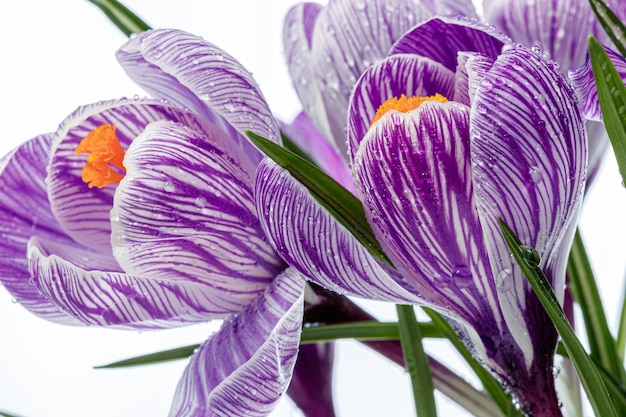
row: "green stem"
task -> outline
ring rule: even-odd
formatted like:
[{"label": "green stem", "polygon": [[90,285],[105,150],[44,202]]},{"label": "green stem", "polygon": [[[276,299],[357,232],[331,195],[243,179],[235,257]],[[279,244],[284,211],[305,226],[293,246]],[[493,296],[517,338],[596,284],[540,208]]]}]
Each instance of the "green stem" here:
[{"label": "green stem", "polygon": [[91,3],[98,7],[116,27],[127,36],[129,37],[133,34],[140,33],[151,29],[151,27],[119,1],[115,0],[87,0]]},{"label": "green stem", "polygon": [[617,351],[620,358],[620,363],[623,363],[625,355],[626,347],[626,286],[624,292],[621,311],[618,331],[617,342]]},{"label": "green stem", "polygon": [[407,305],[397,305],[396,307],[399,321],[398,324],[402,349],[404,355],[406,367],[411,379],[417,417],[433,417],[437,415],[436,406],[434,396],[434,386],[427,356],[424,350],[422,342],[422,337],[419,325],[416,318],[413,306]]}]

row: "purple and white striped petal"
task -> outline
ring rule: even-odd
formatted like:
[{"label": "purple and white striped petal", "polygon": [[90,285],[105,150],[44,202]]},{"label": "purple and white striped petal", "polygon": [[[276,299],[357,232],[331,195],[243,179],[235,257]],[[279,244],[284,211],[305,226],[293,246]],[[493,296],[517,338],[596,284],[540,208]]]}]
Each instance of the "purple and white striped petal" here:
[{"label": "purple and white striped petal", "polygon": [[387,55],[392,44],[414,25],[430,15],[423,6],[411,0],[377,0],[367,1],[333,0],[320,13],[315,24],[312,41],[312,62],[328,119],[331,136],[343,156],[347,155],[345,128],[348,105],[348,98],[355,83],[366,68]]},{"label": "purple and white striped petal", "polygon": [[[459,66],[457,69],[457,82],[455,92],[455,97],[454,101],[459,101],[470,106],[473,102],[477,90],[490,91],[493,87],[488,80],[484,79],[486,72],[493,66],[493,59],[477,53],[459,53]],[[466,101],[463,92],[466,92],[468,101]],[[462,85],[466,82],[466,85]]]},{"label": "purple and white striped petal", "polygon": [[413,54],[430,58],[441,63],[451,71],[455,71],[457,64],[457,56],[459,52],[477,52],[485,56],[495,59],[499,54],[503,46],[511,42],[509,38],[497,31],[492,27],[478,21],[461,16],[451,17],[444,17],[438,16],[416,26],[399,39],[392,47],[389,55],[398,54]]},{"label": "purple and white striped petal", "polygon": [[35,314],[49,320],[65,324],[78,324],[75,320],[61,311],[41,294],[31,280],[31,275],[28,269],[27,254],[28,241],[33,234],[64,243],[72,242],[61,228],[51,211],[45,185],[46,167],[50,152],[52,135],[43,135],[34,138],[20,146],[0,161],[0,253],[0,282],[16,301]]},{"label": "purple and white striped petal", "polygon": [[533,352],[546,353],[545,349],[531,348],[547,340],[556,342],[556,334],[545,313],[519,268],[511,259],[498,224],[498,218],[502,218],[516,233],[524,244],[537,249],[541,257],[541,266],[559,298],[563,296],[566,254],[571,243],[571,228],[578,215],[585,183],[587,152],[584,124],[574,93],[562,74],[553,63],[534,51],[522,47],[509,49],[498,58],[484,80],[494,86],[488,91],[479,89],[474,99],[471,116],[471,142],[472,174],[477,204],[493,275],[507,284],[508,291],[499,291],[498,296],[509,329],[519,345],[524,347],[527,363],[531,363]]},{"label": "purple and white striped petal", "polygon": [[[221,49],[197,36],[178,30],[159,29],[144,32],[133,38],[118,51],[117,58],[131,79],[155,97],[169,101],[198,114],[217,125],[234,139],[256,165],[263,155],[251,145],[243,134],[246,129],[275,142],[280,143],[279,130],[270,110],[256,82],[251,75],[238,61]],[[234,131],[240,132],[235,136]]]},{"label": "purple and white striped petal", "polygon": [[39,238],[32,238],[29,242],[28,255],[29,265],[33,278],[33,284],[49,302],[78,321],[86,325],[109,326],[121,328],[144,329],[165,328],[188,325],[193,322],[202,322],[210,319],[228,316],[240,306],[214,292],[213,288],[206,285],[183,280],[136,276],[122,273],[112,257],[77,246]]},{"label": "purple and white striped petal", "polygon": [[474,5],[471,0],[422,0],[421,3],[426,5],[433,15],[450,16],[455,16],[459,15],[471,18],[478,19],[478,16]]},{"label": "purple and white striped petal", "polygon": [[[609,42],[608,37],[599,24],[587,0],[554,0],[538,1],[516,0],[484,0],[485,20],[493,24],[517,42],[529,47],[537,45],[554,60],[560,64],[561,69],[565,71],[576,68],[584,63],[587,46],[587,39],[589,35],[593,35],[602,42]],[[623,22],[626,17],[626,4],[621,0],[606,0],[607,4]]]},{"label": "purple and white striped petal", "polygon": [[311,47],[315,23],[319,14],[324,7],[316,3],[302,2],[290,8],[285,18],[283,29],[283,46],[292,83],[306,113],[317,129],[327,138],[333,138],[331,132],[316,75],[312,62]]},{"label": "purple and white striped petal", "polygon": [[[215,137],[217,146],[230,151],[234,158],[238,157],[233,147],[224,141],[224,135],[212,134],[216,129],[195,115],[174,106],[151,100],[131,100],[123,99],[96,103],[91,105],[80,107],[63,122],[56,133],[49,164],[47,181],[49,198],[52,210],[65,232],[78,242],[88,247],[105,252],[111,253],[110,235],[111,231],[109,214],[112,204],[116,186],[107,186],[101,189],[89,187],[82,179],[82,170],[86,163],[86,155],[76,155],[75,149],[86,135],[98,126],[105,123],[117,125],[116,132],[123,148],[127,149],[132,140],[143,131],[146,125],[154,121],[167,120],[179,122]],[[247,159],[240,158],[243,164]],[[251,170],[252,164],[247,162]]]},{"label": "purple and white striped petal", "polygon": [[285,124],[281,126],[282,131],[309,156],[322,170],[345,188],[354,193],[355,191],[351,173],[342,157],[338,154],[336,150],[320,132],[315,127],[305,113],[301,112],[289,125]]},{"label": "purple and white striped petal", "polygon": [[298,270],[308,279],[337,293],[370,299],[403,303],[413,303],[420,300],[420,296],[410,293],[397,284],[365,248],[314,199],[306,188],[283,169],[267,158],[258,167],[255,195],[261,224],[272,245],[287,263]]},{"label": "purple and white striped petal", "polygon": [[373,65],[366,70],[358,81],[350,98],[350,104],[348,116],[348,141],[350,157],[352,161],[361,141],[369,129],[379,107],[386,101],[394,97],[398,98],[403,94],[408,97],[417,96],[433,96],[437,93],[450,98],[454,95],[455,75],[441,64],[426,58],[414,55],[401,54],[391,56]]},{"label": "purple and white striped petal", "polygon": [[169,122],[157,122],[150,125],[129,147],[125,160],[127,173],[117,189],[111,214],[113,251],[123,270],[130,274],[164,280],[169,279],[200,283],[212,288],[215,297],[222,301],[227,300],[232,312],[239,311],[268,286],[285,265],[268,243],[259,224],[253,200],[253,193],[247,173],[233,160],[213,145],[200,133],[180,124]]},{"label": "purple and white striped petal", "polygon": [[454,102],[442,103],[432,101],[424,103],[416,109],[407,113],[390,111],[374,124],[362,142],[354,161],[353,170],[357,183],[357,188],[365,203],[366,215],[383,249],[414,292],[422,294],[445,312],[448,317],[467,322],[486,340],[500,332],[501,320],[496,293],[496,285],[492,278],[480,224],[474,203],[469,156],[469,107]]},{"label": "purple and white striped petal", "polygon": [[223,324],[222,328],[205,342],[192,357],[177,387],[169,417],[255,416],[260,417],[269,415],[284,394],[290,382],[298,351],[302,323],[304,280],[294,269],[288,269],[275,279],[275,283],[249,305],[244,312]]},{"label": "purple and white striped petal", "polygon": [[[585,64],[575,70],[569,72],[569,76],[580,103],[583,114],[586,119],[601,122],[603,121],[602,113],[599,101],[590,59],[588,57]],[[604,48],[622,79],[626,82],[626,58],[609,48]]]}]

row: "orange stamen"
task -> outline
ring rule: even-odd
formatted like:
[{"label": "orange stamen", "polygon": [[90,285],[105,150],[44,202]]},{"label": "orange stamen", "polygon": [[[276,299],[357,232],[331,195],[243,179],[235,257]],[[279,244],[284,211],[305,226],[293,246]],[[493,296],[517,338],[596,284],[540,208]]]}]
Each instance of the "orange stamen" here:
[{"label": "orange stamen", "polygon": [[423,103],[429,101],[448,102],[447,98],[439,94],[432,96],[415,96],[407,98],[403,93],[400,98],[392,98],[386,101],[379,107],[375,116],[370,123],[370,127],[386,113],[391,110],[395,110],[404,113],[408,112],[417,108]]},{"label": "orange stamen", "polygon": [[120,143],[116,133],[116,126],[108,124],[104,124],[91,131],[80,143],[75,150],[76,154],[89,154],[87,158],[87,162],[82,171],[82,178],[84,182],[88,184],[89,188],[95,187],[102,188],[109,184],[119,184],[126,172],[123,162],[125,156],[125,152]]}]

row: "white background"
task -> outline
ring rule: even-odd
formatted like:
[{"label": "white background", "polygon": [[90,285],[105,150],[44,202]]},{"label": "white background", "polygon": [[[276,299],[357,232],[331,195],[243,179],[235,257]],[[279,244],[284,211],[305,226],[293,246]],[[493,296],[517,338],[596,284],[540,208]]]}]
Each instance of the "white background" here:
[{"label": "white background", "polygon": [[[93,366],[133,356],[202,341],[216,328],[215,324],[198,325],[182,329],[143,333],[91,328],[73,328],[52,324],[31,315],[14,302],[4,289],[0,287],[0,409],[26,417],[166,416],[174,389],[185,365],[185,361],[124,370],[92,370]],[[93,5],[78,0],[26,0],[19,2],[3,2],[0,8],[0,155],[38,133],[53,131],[63,118],[79,105],[100,100],[145,94],[127,78],[115,60],[114,51],[126,40]],[[282,54],[282,18],[294,0],[180,0],[176,1],[134,0],[129,4],[154,27],[175,27],[200,35],[231,53],[253,73],[277,117],[289,121],[299,110],[298,100],[292,90]],[[582,226],[608,308],[609,320],[615,329],[623,287],[625,256],[622,236],[626,235],[626,196],[613,159],[608,157],[595,187],[588,195],[582,218]],[[413,416],[408,380],[403,370],[354,343],[341,342],[337,356],[336,385],[337,411],[340,416]],[[440,416],[460,415],[449,401],[439,398]],[[393,307],[370,304],[383,319],[394,320]],[[288,401],[283,401],[273,416],[297,416]],[[431,350],[441,352],[440,345],[428,343]],[[452,366],[460,366],[454,357]]]}]

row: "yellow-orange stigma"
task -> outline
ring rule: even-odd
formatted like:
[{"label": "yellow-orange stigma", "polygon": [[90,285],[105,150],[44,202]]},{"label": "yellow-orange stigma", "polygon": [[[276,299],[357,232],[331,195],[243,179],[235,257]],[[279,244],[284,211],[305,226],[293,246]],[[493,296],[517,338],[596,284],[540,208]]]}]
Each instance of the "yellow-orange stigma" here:
[{"label": "yellow-orange stigma", "polygon": [[386,113],[391,110],[394,110],[405,113],[415,109],[425,102],[429,101],[448,102],[447,98],[440,94],[436,94],[433,96],[413,96],[408,98],[403,94],[398,98],[394,97],[386,101],[379,107],[375,116],[370,123],[370,127]]},{"label": "yellow-orange stigma", "polygon": [[87,162],[82,171],[82,178],[84,182],[88,184],[89,188],[95,187],[102,188],[107,185],[112,184],[119,184],[126,172],[123,162],[125,156],[125,152],[120,143],[116,133],[116,126],[109,124],[102,124],[92,131],[80,142],[75,151],[77,155],[82,154],[88,154]]}]

